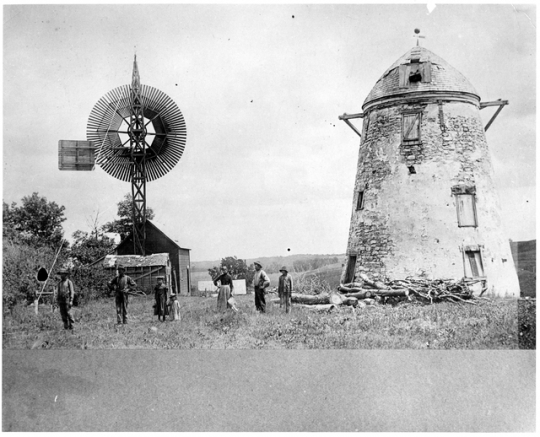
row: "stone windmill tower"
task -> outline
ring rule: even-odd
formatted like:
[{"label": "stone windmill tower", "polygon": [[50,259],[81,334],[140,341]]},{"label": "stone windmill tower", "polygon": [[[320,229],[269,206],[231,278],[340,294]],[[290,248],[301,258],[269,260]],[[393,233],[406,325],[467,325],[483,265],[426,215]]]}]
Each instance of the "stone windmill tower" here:
[{"label": "stone windmill tower", "polygon": [[[361,136],[359,155],[347,252],[348,259],[341,278],[343,283],[352,282],[362,271],[374,278],[402,279],[408,276],[424,276],[436,279],[479,278],[488,288],[488,294],[519,297],[519,285],[508,239],[501,224],[499,203],[493,180],[493,171],[485,131],[508,101],[481,102],[477,92],[463,75],[441,58],[418,44],[407,52],[385,71],[364,101],[362,114],[344,115],[340,117]],[[479,111],[488,106],[500,106],[489,122],[484,128]],[[363,117],[362,133],[358,132],[348,120]]]}]

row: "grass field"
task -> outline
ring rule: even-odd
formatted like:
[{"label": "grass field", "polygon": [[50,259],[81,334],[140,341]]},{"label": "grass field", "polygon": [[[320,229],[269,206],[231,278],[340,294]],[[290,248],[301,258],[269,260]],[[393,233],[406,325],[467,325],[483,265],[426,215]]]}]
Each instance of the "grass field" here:
[{"label": "grass field", "polygon": [[104,299],[73,309],[76,322],[73,332],[63,330],[59,312],[52,313],[49,307],[42,307],[36,317],[32,307],[16,306],[12,315],[4,315],[3,332],[3,349],[121,349],[125,348],[182,349],[194,348],[203,349],[316,349],[339,348],[370,349],[515,349],[519,348],[517,306],[517,300],[496,299],[481,302],[477,306],[445,303],[425,306],[414,303],[403,303],[396,306],[376,305],[354,310],[350,307],[343,307],[329,313],[319,313],[314,310],[294,305],[291,315],[280,311],[279,305],[268,301],[276,296],[272,294],[267,296],[267,314],[258,315],[254,309],[254,295],[236,296],[240,312],[216,313],[216,298],[180,297],[182,321],[160,323],[152,313],[153,300],[149,298],[130,298],[130,324],[117,326],[113,299]]}]

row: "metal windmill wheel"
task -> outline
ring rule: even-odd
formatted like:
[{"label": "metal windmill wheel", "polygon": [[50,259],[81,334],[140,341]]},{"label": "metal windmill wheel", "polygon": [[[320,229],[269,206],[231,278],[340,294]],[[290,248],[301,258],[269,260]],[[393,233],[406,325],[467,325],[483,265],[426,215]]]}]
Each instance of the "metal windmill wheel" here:
[{"label": "metal windmill wheel", "polygon": [[97,102],[90,114],[87,126],[87,142],[75,141],[60,141],[59,159],[61,170],[92,170],[96,162],[102,169],[115,178],[131,183],[133,202],[133,232],[134,252],[145,255],[146,183],[161,177],[173,169],[181,157],[186,143],[186,126],[182,114],[173,100],[161,91],[150,86],[141,85],[135,56],[131,85],[123,85],[108,92]]}]

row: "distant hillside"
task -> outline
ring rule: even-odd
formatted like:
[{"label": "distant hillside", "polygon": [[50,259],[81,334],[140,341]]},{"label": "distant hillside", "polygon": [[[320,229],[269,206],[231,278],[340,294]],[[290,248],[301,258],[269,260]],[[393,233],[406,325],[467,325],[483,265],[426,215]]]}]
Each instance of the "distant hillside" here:
[{"label": "distant hillside", "polygon": [[[303,261],[315,258],[327,258],[336,257],[343,262],[345,262],[346,256],[345,254],[325,254],[321,255],[311,254],[297,254],[299,255],[282,256],[251,258],[246,259],[246,263],[249,265],[258,260],[263,266],[268,266],[275,263],[281,265],[291,266],[296,261]],[[220,264],[221,260],[216,260],[214,261],[206,261],[192,262],[191,265],[192,271],[206,271],[211,268]]]}]

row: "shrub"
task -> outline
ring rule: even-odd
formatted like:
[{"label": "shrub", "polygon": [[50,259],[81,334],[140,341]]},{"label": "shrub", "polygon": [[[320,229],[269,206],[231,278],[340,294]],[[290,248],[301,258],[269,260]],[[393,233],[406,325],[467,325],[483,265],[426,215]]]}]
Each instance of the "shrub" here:
[{"label": "shrub", "polygon": [[[14,243],[4,238],[3,243],[3,302],[8,308],[16,302],[33,301],[36,291],[40,291],[42,286],[40,282],[36,279],[37,272],[41,266],[49,269],[53,262],[55,255],[55,251],[49,247],[35,247],[22,243]],[[49,274],[49,284],[53,282],[55,277],[54,273],[62,264],[65,257],[61,253],[57,260],[54,268]]]},{"label": "shrub", "polygon": [[314,275],[300,274],[294,281],[294,291],[304,294],[316,295],[322,293],[329,293],[332,289],[328,282],[323,279],[318,275]]},{"label": "shrub", "polygon": [[75,305],[99,299],[103,297],[110,297],[112,293],[107,286],[107,282],[111,279],[109,273],[104,270],[101,266],[78,266],[73,269],[71,277],[75,288]]}]

